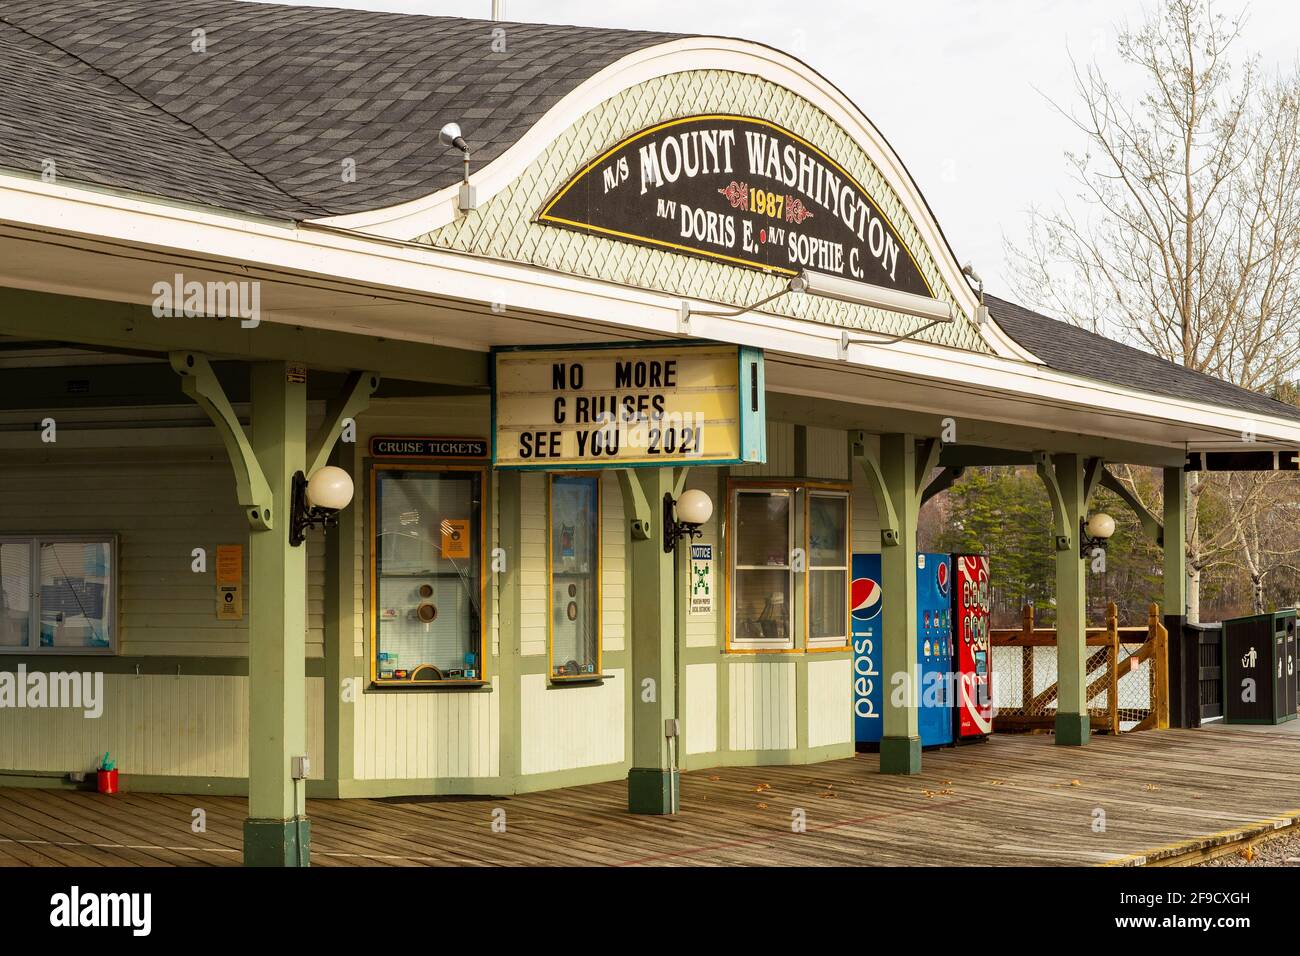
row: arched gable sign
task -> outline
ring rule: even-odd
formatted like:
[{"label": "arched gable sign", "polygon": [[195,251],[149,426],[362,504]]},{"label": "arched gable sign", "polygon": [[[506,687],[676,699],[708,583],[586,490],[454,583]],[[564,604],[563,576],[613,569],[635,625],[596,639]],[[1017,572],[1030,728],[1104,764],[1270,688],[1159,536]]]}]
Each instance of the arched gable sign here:
[{"label": "arched gable sign", "polygon": [[735,115],[696,115],[659,124],[628,137],[586,165],[546,203],[536,217],[539,222],[774,273],[792,275],[804,268],[932,297],[933,293],[912,255],[878,205],[845,169],[811,143],[770,121]]}]

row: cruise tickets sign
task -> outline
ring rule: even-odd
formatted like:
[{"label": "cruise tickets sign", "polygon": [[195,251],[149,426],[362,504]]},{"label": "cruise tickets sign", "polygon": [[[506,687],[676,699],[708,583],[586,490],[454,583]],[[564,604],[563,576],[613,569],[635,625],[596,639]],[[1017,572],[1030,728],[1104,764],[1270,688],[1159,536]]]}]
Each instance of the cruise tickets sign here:
[{"label": "cruise tickets sign", "polygon": [[757,349],[709,343],[640,344],[623,342],[614,346],[495,350],[493,366],[493,462],[497,467],[541,469],[739,464],[765,461],[764,355]]},{"label": "cruise tickets sign", "polygon": [[791,275],[806,269],[926,296],[934,294],[889,217],[851,174],[817,146],[770,121],[735,115],[697,115],[665,122],[636,133],[591,160],[552,196],[537,214],[538,222],[777,274]]}]

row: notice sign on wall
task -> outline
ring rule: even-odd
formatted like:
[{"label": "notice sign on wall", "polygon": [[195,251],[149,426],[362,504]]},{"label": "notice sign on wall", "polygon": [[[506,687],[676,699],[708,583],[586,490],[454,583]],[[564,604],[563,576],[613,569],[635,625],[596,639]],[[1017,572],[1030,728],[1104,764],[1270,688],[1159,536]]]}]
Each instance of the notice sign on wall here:
[{"label": "notice sign on wall", "polygon": [[243,564],[243,545],[222,545],[217,547],[215,573],[217,592],[217,619],[222,620],[243,620],[242,586]]},{"label": "notice sign on wall", "polygon": [[713,544],[690,544],[690,559],[688,607],[688,616],[699,617],[712,615],[714,611],[714,565]]},{"label": "notice sign on wall", "polygon": [[685,343],[668,345],[499,350],[495,353],[493,407],[495,464],[502,468],[625,467],[632,465],[676,466],[765,461],[764,382],[762,351],[735,346]]},{"label": "notice sign on wall", "polygon": [[934,294],[910,251],[881,206],[839,162],[812,143],[767,120],[732,114],[683,117],[642,130],[587,163],[538,211],[538,222],[717,261],[789,275],[808,269],[926,296]]}]

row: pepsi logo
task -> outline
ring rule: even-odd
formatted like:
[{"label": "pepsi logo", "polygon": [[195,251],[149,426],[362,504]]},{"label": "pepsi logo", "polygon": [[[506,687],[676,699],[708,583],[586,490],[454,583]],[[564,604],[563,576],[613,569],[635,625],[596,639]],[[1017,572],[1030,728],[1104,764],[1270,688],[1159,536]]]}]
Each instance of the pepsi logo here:
[{"label": "pepsi logo", "polygon": [[879,583],[869,578],[856,578],[851,583],[851,614],[854,619],[860,621],[868,621],[873,619],[881,613],[882,605],[882,589]]},{"label": "pepsi logo", "polygon": [[936,566],[936,581],[939,592],[945,599],[949,593],[949,566],[947,561],[939,561]]}]

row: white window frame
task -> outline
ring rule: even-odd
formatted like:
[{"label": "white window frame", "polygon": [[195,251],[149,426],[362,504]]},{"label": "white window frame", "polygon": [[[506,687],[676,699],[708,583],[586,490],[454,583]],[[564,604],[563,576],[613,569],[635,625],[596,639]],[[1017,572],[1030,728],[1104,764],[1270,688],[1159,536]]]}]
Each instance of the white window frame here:
[{"label": "white window frame", "polygon": [[[732,487],[729,517],[733,526],[729,529],[728,538],[729,559],[728,564],[729,589],[728,612],[729,616],[728,643],[730,649],[749,650],[792,650],[796,649],[794,622],[794,605],[796,598],[796,575],[792,561],[795,539],[796,509],[798,505],[798,488],[780,485],[753,485]],[[737,635],[736,599],[738,592],[739,572],[752,570],[786,570],[789,597],[786,603],[787,638],[742,638]],[[739,537],[738,505],[741,495],[760,495],[766,497],[784,497],[788,499],[787,545],[784,565],[742,565],[738,563]]]},{"label": "white window frame", "polygon": [[[30,549],[29,570],[29,591],[30,609],[27,646],[0,646],[0,655],[97,656],[117,656],[119,646],[118,591],[120,578],[119,539],[116,533],[0,533],[0,544],[27,543]],[[106,591],[107,612],[105,617],[110,627],[110,638],[108,647],[42,647],[39,642],[41,617],[40,558],[42,545],[53,543],[108,544],[110,549],[110,579]]]},{"label": "white window frame", "polygon": [[[851,586],[850,564],[851,558],[851,503],[850,492],[818,487],[806,487],[805,538],[806,557],[804,594],[806,627],[805,632],[806,646],[810,648],[846,648],[850,642],[849,605]],[[841,499],[844,504],[845,532],[843,547],[845,565],[813,565],[811,545],[811,514],[814,497]],[[845,598],[844,635],[815,638],[811,634],[814,615],[812,609],[813,597],[812,576],[815,571],[835,571],[842,572],[845,585]]]}]

